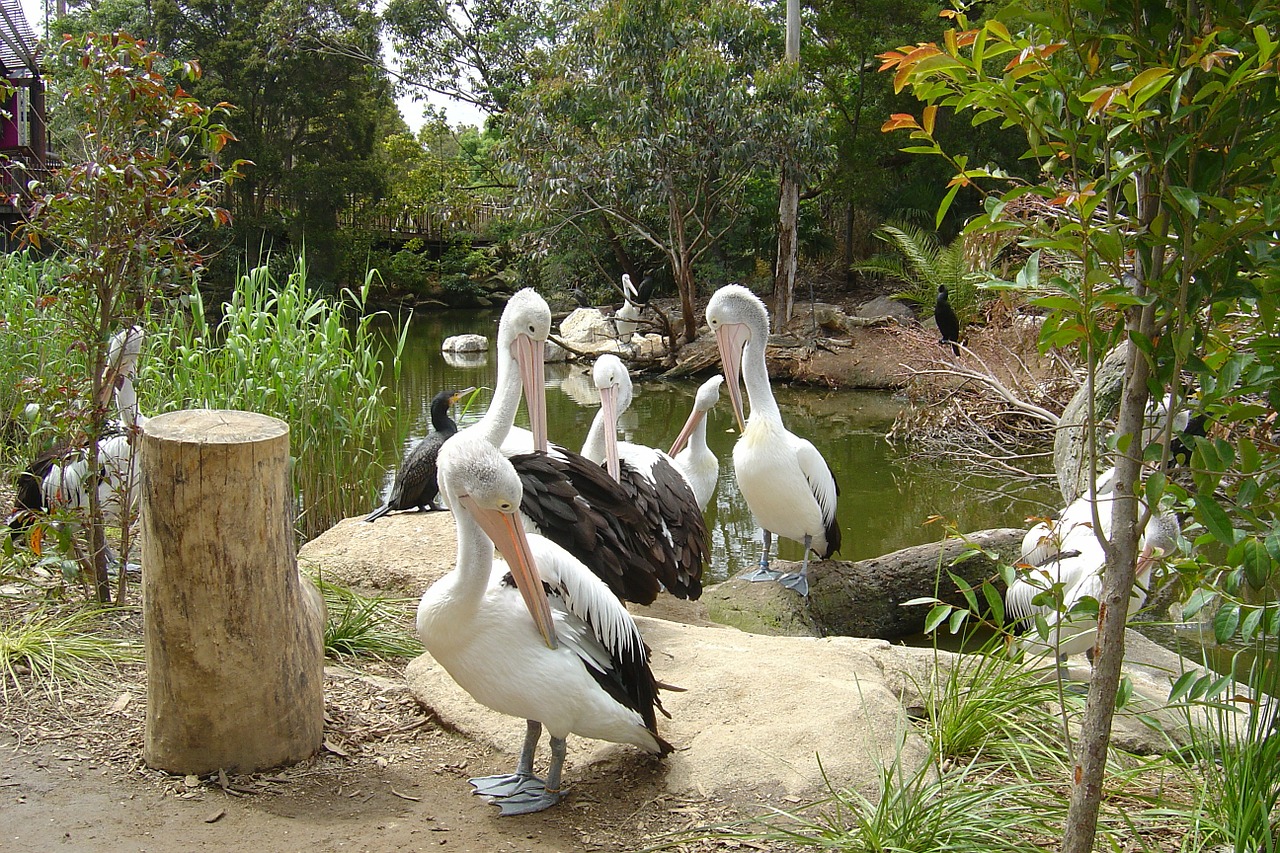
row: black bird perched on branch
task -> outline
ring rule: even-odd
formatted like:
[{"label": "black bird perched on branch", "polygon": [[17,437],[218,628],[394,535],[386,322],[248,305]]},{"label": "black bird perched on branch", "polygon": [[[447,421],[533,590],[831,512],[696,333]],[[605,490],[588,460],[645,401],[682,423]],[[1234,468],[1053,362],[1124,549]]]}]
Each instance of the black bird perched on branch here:
[{"label": "black bird perched on branch", "polygon": [[934,317],[941,336],[940,344],[950,343],[954,354],[958,356],[961,353],[957,344],[960,328],[959,320],[949,301],[946,285],[939,284],[935,304]]},{"label": "black bird perched on branch", "polygon": [[458,431],[458,427],[449,414],[449,409],[464,396],[474,391],[474,387],[461,390],[445,390],[434,396],[430,404],[430,417],[434,431],[420,441],[405,455],[387,500],[364,519],[371,522],[391,512],[416,508],[422,511],[431,511],[437,509],[434,502],[439,493],[437,478],[437,457],[440,449],[447,439]]}]

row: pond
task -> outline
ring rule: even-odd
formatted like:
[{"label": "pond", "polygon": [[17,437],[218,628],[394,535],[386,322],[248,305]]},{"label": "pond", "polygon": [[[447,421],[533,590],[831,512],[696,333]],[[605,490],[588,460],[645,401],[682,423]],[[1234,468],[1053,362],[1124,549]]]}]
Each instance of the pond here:
[{"label": "pond", "polygon": [[[942,459],[933,464],[906,460],[885,437],[904,401],[888,393],[774,386],[787,428],[813,442],[830,464],[841,490],[837,512],[843,533],[842,560],[860,560],[943,538],[943,524],[929,522],[934,516],[953,521],[964,531],[1006,526],[1025,527],[1027,517],[1046,515],[1058,493],[1050,484],[1028,488],[1025,482],[965,475]],[[387,447],[401,437],[399,454],[383,460],[387,470],[384,492],[389,487],[404,449],[429,432],[428,401],[440,390],[473,386],[483,389],[459,422],[462,426],[477,420],[489,403],[496,371],[493,344],[498,314],[491,312],[442,311],[413,317],[402,360],[400,381],[390,390],[401,411],[401,426]],[[758,561],[761,537],[734,482],[731,453],[738,431],[725,391],[708,421],[708,445],[721,461],[718,489],[706,512],[713,548],[713,565],[706,570],[712,583],[726,578]],[[636,378],[634,403],[620,421],[625,440],[667,450],[686,419],[701,379],[673,381]],[[550,440],[578,451],[599,405],[587,364],[547,364],[547,415]],[[442,354],[439,347],[446,336],[474,332],[490,337],[490,353],[464,357]],[[799,560],[802,546],[783,539],[778,554],[784,559]],[[529,426],[523,404],[516,424]]]}]

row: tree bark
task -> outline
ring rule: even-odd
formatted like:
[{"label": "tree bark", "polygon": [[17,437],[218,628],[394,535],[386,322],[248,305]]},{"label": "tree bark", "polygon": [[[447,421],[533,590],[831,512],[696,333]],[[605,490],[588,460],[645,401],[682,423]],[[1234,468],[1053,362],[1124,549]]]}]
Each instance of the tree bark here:
[{"label": "tree bark", "polygon": [[141,464],[144,626],[148,685],[143,759],[149,766],[182,774],[204,774],[222,769],[242,773],[295,762],[314,754],[323,742],[323,605],[313,586],[299,578],[295,559],[287,425],[277,419],[247,412],[191,410],[151,417],[144,429]]},{"label": "tree bark", "polygon": [[[1133,590],[1137,555],[1139,506],[1136,494],[1140,479],[1143,448],[1141,439],[1148,397],[1147,382],[1151,370],[1146,356],[1136,346],[1130,346],[1116,432],[1131,439],[1116,461],[1111,541],[1104,543],[1107,559],[1099,605],[1099,623],[1087,703],[1082,723],[1063,843],[1062,853],[1088,853],[1093,850],[1123,655],[1129,600]],[[1131,309],[1128,326],[1149,335],[1151,330],[1150,309]],[[1140,297],[1146,292],[1140,283],[1135,289]]]},{"label": "tree bark", "polygon": [[[792,317],[798,249],[798,213],[799,189],[793,146],[784,157],[781,177],[779,211],[778,251],[775,270],[774,293],[774,328],[780,331]],[[785,62],[793,67],[798,86],[800,30],[800,0],[787,0]]]}]

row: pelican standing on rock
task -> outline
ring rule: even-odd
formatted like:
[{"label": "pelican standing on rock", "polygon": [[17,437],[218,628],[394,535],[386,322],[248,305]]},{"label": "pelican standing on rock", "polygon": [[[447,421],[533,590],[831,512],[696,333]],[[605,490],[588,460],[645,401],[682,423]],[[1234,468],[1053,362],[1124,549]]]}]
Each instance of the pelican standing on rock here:
[{"label": "pelican standing on rock", "polygon": [[718,480],[719,464],[717,457],[708,447],[706,441],[707,417],[718,401],[723,376],[717,374],[702,384],[696,393],[693,407],[688,419],[669,450],[677,466],[689,481],[700,509],[705,512],[706,507],[715,491]]},{"label": "pelican standing on rock", "polygon": [[[521,508],[527,528],[561,545],[604,581],[623,600],[643,605],[651,604],[663,587],[679,598],[696,598],[701,592],[700,574],[690,576],[672,542],[655,533],[643,506],[597,464],[573,452],[547,442],[543,348],[550,331],[551,311],[544,299],[528,287],[515,294],[504,309],[497,332],[497,373],[492,403],[478,422],[462,429],[454,439],[477,434],[509,456],[524,486]],[[527,404],[531,431],[512,427],[523,392]]]},{"label": "pelican standing on rock", "polygon": [[[769,383],[765,354],[769,328],[767,309],[760,299],[741,285],[726,285],[713,294],[706,311],[707,323],[716,337],[732,407],[742,432],[733,449],[734,470],[740,491],[763,532],[763,549],[759,569],[746,576],[751,581],[775,580],[805,596],[808,592],[807,570],[810,550],[824,560],[840,549],[841,535],[836,512],[839,487],[827,463],[812,443],[786,430]],[[772,534],[804,543],[804,556],[800,573],[782,574],[768,569]],[[744,422],[738,376],[742,376],[750,406],[750,419]]]},{"label": "pelican standing on rock", "polygon": [[709,534],[692,486],[671,457],[661,450],[618,440],[618,419],[629,407],[633,398],[633,387],[626,365],[614,354],[603,354],[597,360],[593,369],[593,379],[601,397],[601,408],[594,419],[582,449],[582,456],[597,464],[605,464],[609,475],[623,487],[631,502],[640,509],[647,529],[656,541],[669,543],[674,550],[677,588],[688,591],[688,598],[700,596],[702,570],[711,553]]},{"label": "pelican standing on rock", "polygon": [[[673,748],[657,734],[655,709],[662,710],[643,638],[626,608],[593,573],[560,547],[538,535],[526,535],[520,519],[521,481],[510,461],[483,437],[462,434],[445,444],[439,456],[440,483],[455,516],[458,546],[456,568],[429,588],[419,603],[416,627],[425,648],[470,696],[495,711],[527,720],[526,738],[515,774],[470,779],[476,793],[493,798],[505,816],[535,812],[552,806],[562,798],[561,777],[569,733],[636,746],[654,755],[667,755]],[[533,776],[534,755],[544,726],[550,735],[551,758],[545,781]],[[492,560],[495,544],[505,559],[505,566]]]},{"label": "pelican standing on rock", "polygon": [[639,301],[639,294],[631,279],[630,275],[623,273],[622,280],[624,303],[614,314],[614,324],[620,343],[629,345],[638,327],[638,322],[643,309],[643,305],[636,305]]},{"label": "pelican standing on rock", "polygon": [[464,396],[474,391],[474,386],[465,389],[441,391],[433,397],[429,405],[430,419],[434,432],[417,442],[405,456],[385,502],[366,517],[364,521],[371,522],[391,512],[416,508],[427,512],[437,509],[434,502],[439,492],[437,477],[437,456],[444,443],[459,430],[448,410]]}]

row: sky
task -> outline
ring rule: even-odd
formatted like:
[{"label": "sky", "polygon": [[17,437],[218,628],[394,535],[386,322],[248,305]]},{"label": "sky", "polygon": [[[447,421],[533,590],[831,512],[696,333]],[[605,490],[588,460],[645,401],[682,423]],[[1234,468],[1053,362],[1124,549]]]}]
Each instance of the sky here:
[{"label": "sky", "polygon": [[[451,125],[468,124],[483,128],[485,113],[466,103],[444,98],[433,94],[430,101],[443,108]],[[422,112],[422,104],[415,102],[409,95],[398,99],[397,103],[406,122],[415,133],[423,125]],[[38,35],[43,31],[44,11],[45,0],[22,0],[23,9],[28,22]]]}]

